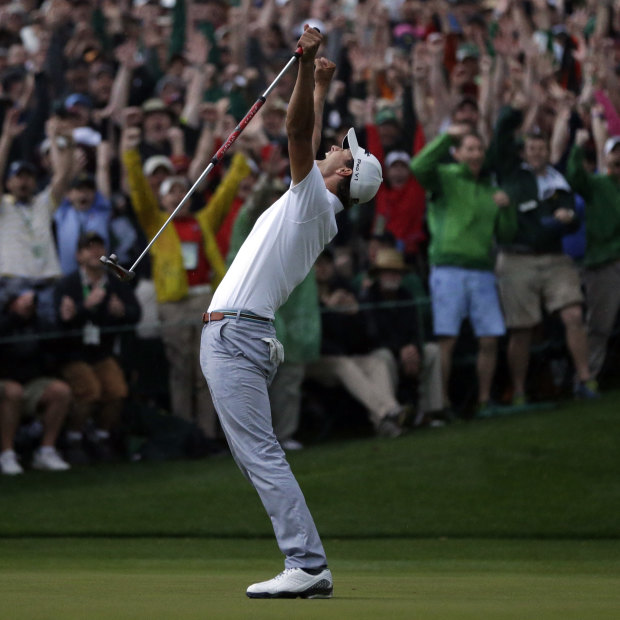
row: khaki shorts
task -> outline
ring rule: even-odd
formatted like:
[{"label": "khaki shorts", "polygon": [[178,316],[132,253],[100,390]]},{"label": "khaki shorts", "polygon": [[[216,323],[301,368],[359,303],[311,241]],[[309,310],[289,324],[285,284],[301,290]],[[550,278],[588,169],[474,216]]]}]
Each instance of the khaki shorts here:
[{"label": "khaki shorts", "polygon": [[584,303],[578,271],[571,258],[565,255],[555,254],[527,255],[501,252],[498,256],[496,270],[501,301],[507,328],[527,328],[535,326],[542,321],[542,306],[549,314],[572,305]]},{"label": "khaki shorts", "polygon": [[128,395],[128,387],[124,377],[123,371],[115,358],[109,357],[92,364],[81,361],[71,362],[62,367],[61,372],[63,379],[68,383],[77,404],[90,403],[97,401],[107,402],[125,399]]},{"label": "khaki shorts", "polygon": [[29,382],[24,385],[24,392],[23,396],[24,410],[25,415],[29,416],[35,416],[37,412],[39,403],[45,391],[50,384],[51,383],[59,380],[46,377],[39,377]]}]

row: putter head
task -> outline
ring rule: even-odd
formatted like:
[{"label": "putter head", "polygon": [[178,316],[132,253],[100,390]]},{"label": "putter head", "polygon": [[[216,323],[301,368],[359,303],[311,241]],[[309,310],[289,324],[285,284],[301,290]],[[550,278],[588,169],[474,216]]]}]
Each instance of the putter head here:
[{"label": "putter head", "polygon": [[111,254],[109,257],[103,256],[100,257],[100,260],[106,268],[118,278],[122,281],[131,281],[135,276],[135,272],[126,269],[119,265],[117,256],[115,254]]}]

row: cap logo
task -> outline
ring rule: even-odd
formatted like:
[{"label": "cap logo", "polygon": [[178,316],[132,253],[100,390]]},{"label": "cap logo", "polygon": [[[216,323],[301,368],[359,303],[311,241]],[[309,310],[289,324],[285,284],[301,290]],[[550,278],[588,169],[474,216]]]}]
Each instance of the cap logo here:
[{"label": "cap logo", "polygon": [[357,181],[359,180],[360,168],[362,160],[361,159],[357,159],[355,169],[354,180]]}]

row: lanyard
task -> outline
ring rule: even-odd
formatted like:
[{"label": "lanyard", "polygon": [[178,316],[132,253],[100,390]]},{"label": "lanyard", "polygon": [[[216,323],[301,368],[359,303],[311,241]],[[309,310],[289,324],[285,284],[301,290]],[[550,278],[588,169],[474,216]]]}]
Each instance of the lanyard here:
[{"label": "lanyard", "polygon": [[24,224],[24,227],[30,239],[30,250],[34,258],[38,260],[44,259],[45,249],[45,245],[42,243],[37,243],[36,232],[33,224],[34,216],[31,211],[32,207],[26,203],[16,202],[15,205],[17,211]]}]

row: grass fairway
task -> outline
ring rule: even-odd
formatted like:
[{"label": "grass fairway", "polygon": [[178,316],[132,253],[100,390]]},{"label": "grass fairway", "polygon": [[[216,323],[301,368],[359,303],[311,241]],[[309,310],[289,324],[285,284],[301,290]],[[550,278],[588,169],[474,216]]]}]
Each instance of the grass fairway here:
[{"label": "grass fairway", "polygon": [[326,541],[335,577],[335,597],[331,600],[264,601],[247,599],[243,594],[247,584],[277,570],[278,561],[271,541],[254,540],[154,539],[23,539],[0,542],[0,608],[2,617],[13,620],[154,619],[243,618],[264,619],[317,618],[329,620],[368,619],[525,619],[617,619],[620,608],[620,543],[605,541],[402,540]]},{"label": "grass fairway", "polygon": [[243,595],[247,584],[273,576],[283,565],[269,522],[255,494],[229,458],[159,463],[139,463],[79,469],[56,475],[30,471],[17,479],[0,478],[0,620],[181,619],[205,618],[436,619],[597,619],[620,618],[620,479],[618,472],[620,448],[620,394],[614,393],[595,404],[569,403],[555,410],[455,425],[391,440],[362,439],[318,445],[289,457],[322,534],[335,579],[335,598],[329,601],[251,601]]}]

